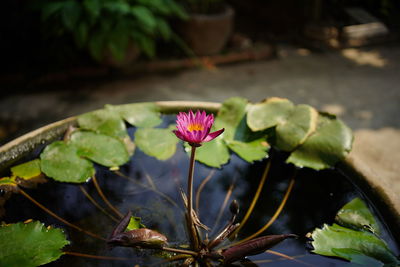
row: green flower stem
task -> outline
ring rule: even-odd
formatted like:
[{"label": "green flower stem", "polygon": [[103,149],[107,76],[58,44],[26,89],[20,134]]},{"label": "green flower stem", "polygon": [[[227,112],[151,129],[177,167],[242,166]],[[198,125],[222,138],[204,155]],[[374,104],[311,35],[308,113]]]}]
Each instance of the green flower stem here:
[{"label": "green flower stem", "polygon": [[200,248],[200,243],[198,233],[194,224],[193,215],[193,178],[195,159],[196,146],[191,146],[191,153],[189,169],[188,178],[188,183],[187,192],[188,196],[187,205],[187,216],[186,214],[187,226],[191,242],[191,245],[192,249],[196,250]]}]

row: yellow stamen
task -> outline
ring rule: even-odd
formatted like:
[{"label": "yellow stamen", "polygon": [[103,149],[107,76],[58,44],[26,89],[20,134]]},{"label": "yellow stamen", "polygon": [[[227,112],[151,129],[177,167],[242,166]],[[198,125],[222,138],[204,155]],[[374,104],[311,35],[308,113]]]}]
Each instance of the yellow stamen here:
[{"label": "yellow stamen", "polygon": [[189,124],[187,127],[188,131],[200,131],[204,130],[204,129],[203,125],[196,123],[192,123],[194,124]]}]

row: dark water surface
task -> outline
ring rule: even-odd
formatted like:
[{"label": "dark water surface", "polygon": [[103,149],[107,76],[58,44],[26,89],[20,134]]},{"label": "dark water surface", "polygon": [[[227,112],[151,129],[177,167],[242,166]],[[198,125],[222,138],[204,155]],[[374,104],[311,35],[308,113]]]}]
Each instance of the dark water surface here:
[{"label": "dark water surface", "polygon": [[[174,157],[166,161],[160,161],[146,155],[138,149],[130,161],[119,169],[126,177],[122,177],[104,167],[97,166],[97,179],[104,193],[112,204],[124,214],[130,209],[135,216],[141,217],[143,224],[166,235],[171,244],[185,244],[186,238],[184,226],[183,205],[178,188],[186,188],[186,180],[189,158],[180,144]],[[398,255],[398,248],[373,205],[368,201],[368,197],[359,191],[344,175],[335,170],[317,171],[302,169],[297,172],[295,185],[286,205],[278,218],[264,234],[274,234],[293,233],[299,235],[300,239],[289,239],[274,247],[272,250],[296,257],[297,262],[266,253],[248,258],[261,266],[345,266],[350,264],[340,259],[324,257],[310,253],[305,235],[316,227],[321,227],[324,223],[333,224],[335,214],[342,206],[355,197],[360,197],[365,200],[381,222],[385,239],[393,251]],[[197,162],[195,169],[195,194],[201,181],[209,175],[214,174],[200,195],[199,213],[201,221],[212,229],[209,234],[211,236],[224,226],[230,216],[228,205],[234,199],[238,200],[241,209],[239,221],[250,204],[268,160],[250,165],[233,154],[230,163],[215,171]],[[49,215],[22,196],[14,194],[6,203],[6,215],[0,220],[10,223],[31,219],[39,220],[47,224],[64,228],[71,244],[63,250],[103,256],[132,258],[132,261],[90,259],[66,255],[59,260],[46,266],[120,266],[151,265],[157,263],[163,259],[150,254],[146,251],[120,247],[109,250],[105,243],[68,227]],[[116,223],[92,204],[84,195],[79,186],[49,181],[36,189],[26,190],[32,197],[63,218],[85,229],[104,237],[109,235]],[[295,170],[293,166],[284,164],[285,155],[272,151],[271,156],[272,163],[270,172],[255,210],[247,224],[240,233],[239,238],[243,238],[257,231],[271,218],[281,201]],[[115,216],[102,200],[91,181],[82,186],[102,207]],[[233,186],[233,190],[227,206],[219,216],[228,189]]]}]

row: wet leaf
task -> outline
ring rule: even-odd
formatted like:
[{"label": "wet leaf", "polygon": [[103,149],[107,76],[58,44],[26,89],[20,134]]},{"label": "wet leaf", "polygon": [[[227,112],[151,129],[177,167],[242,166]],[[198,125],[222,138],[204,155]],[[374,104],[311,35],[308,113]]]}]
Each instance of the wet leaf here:
[{"label": "wet leaf", "polygon": [[248,126],[254,131],[259,131],[264,130],[268,128],[276,126],[280,121],[286,121],[294,107],[293,103],[287,99],[279,98],[270,98],[265,101],[261,103],[253,104],[249,104],[248,108],[247,121]]},{"label": "wet leaf", "polygon": [[167,244],[167,238],[163,235],[153,230],[145,228],[140,228],[142,229],[138,229],[125,232],[113,236],[107,241],[109,245],[115,246],[134,247],[148,248],[152,249],[155,248],[159,248]]},{"label": "wet leaf", "polygon": [[90,130],[95,132],[123,139],[127,136],[127,133],[125,124],[118,112],[114,110],[110,109],[102,109],[80,115],[78,118],[78,123],[81,129]]},{"label": "wet leaf", "polygon": [[135,133],[135,142],[138,147],[145,153],[150,156],[152,156],[160,160],[165,160],[173,156],[176,150],[176,146],[179,141],[173,133],[172,131],[176,127],[170,127],[165,129],[157,128],[139,128]]},{"label": "wet leaf", "polygon": [[358,265],[364,266],[375,267],[380,267],[384,266],[384,263],[373,258],[365,255],[356,250],[352,249],[332,249],[332,252],[337,256],[341,258],[343,258],[354,263]]},{"label": "wet leaf", "polygon": [[373,215],[368,208],[364,202],[359,198],[355,198],[340,209],[336,216],[336,220],[340,225],[348,227],[357,230],[368,230],[378,235],[380,232],[379,226]]},{"label": "wet leaf", "polygon": [[0,252],[0,266],[15,267],[25,266],[26,267],[42,265],[56,260],[63,254],[61,250],[65,245],[69,244],[64,234],[61,229],[47,228],[41,223],[36,221],[25,224],[21,222],[15,224],[5,225],[0,227],[0,240],[3,240]]},{"label": "wet leaf", "polygon": [[162,122],[160,115],[159,107],[154,103],[134,103],[136,104],[131,104],[116,106],[111,106],[111,108],[114,109],[130,124],[137,127],[154,127],[158,125]]},{"label": "wet leaf", "polygon": [[330,167],[345,157],[351,149],[352,142],[353,138],[351,130],[341,121],[335,118],[329,117],[326,115],[320,114],[318,118],[318,123],[317,130],[310,136],[307,139],[302,145],[291,154],[287,161],[299,167],[307,167],[319,170]]},{"label": "wet leaf", "polygon": [[[228,148],[222,138],[217,138],[209,142],[203,143],[202,146],[196,149],[196,154],[195,159],[200,162],[209,166],[219,168],[228,162],[230,158],[230,154]],[[192,148],[185,143],[186,150],[189,154]]]},{"label": "wet leaf", "polygon": [[40,159],[36,159],[22,164],[17,165],[11,168],[12,175],[21,178],[25,179],[29,179],[37,177],[41,175],[40,163]]},{"label": "wet leaf", "polygon": [[277,124],[276,131],[276,144],[278,148],[284,151],[292,151],[298,146],[304,143],[304,142],[311,133],[315,131],[317,124],[318,113],[315,109],[310,106],[306,105],[299,105],[292,109],[289,115],[286,119],[281,121]]},{"label": "wet leaf", "polygon": [[131,216],[129,223],[126,229],[129,231],[129,230],[133,230],[143,228],[145,228],[145,224],[144,226],[141,222],[141,218],[139,217]]},{"label": "wet leaf", "polygon": [[77,152],[79,156],[88,158],[93,161],[101,165],[109,167],[119,166],[124,164],[129,161],[129,155],[124,144],[119,140],[110,136],[93,132],[85,131],[75,131],[71,136],[70,143],[77,147]]},{"label": "wet leaf", "polygon": [[268,249],[274,246],[288,238],[292,237],[296,237],[296,235],[288,234],[281,235],[272,235],[259,237],[245,242],[231,247],[221,252],[224,258],[224,264],[228,264],[242,259],[248,256],[255,255],[265,252]]},{"label": "wet leaf", "polygon": [[[344,255],[338,255],[338,249],[350,249],[388,264],[393,263],[398,263],[398,261],[393,253],[389,249],[386,243],[375,235],[371,233],[363,231],[358,231],[343,227],[336,224],[329,226],[325,224],[322,229],[316,229],[312,234],[312,245],[314,248],[313,252],[325,256],[337,256],[347,259],[347,257],[342,257]],[[337,252],[333,251],[334,248]]]},{"label": "wet leaf", "polygon": [[17,192],[18,187],[16,182],[15,177],[4,177],[0,179],[0,190],[4,190],[6,192]]},{"label": "wet leaf", "polygon": [[267,157],[268,155],[268,151],[270,147],[268,143],[263,139],[259,139],[251,142],[247,142],[247,143],[234,140],[229,142],[228,143],[228,147],[242,158],[247,161],[251,163],[257,160],[261,160]]},{"label": "wet leaf", "polygon": [[79,183],[85,182],[89,178],[93,176],[95,172],[93,165],[89,160],[79,157],[77,153],[78,152],[76,147],[65,143],[61,141],[57,141],[47,146],[43,151],[40,156],[41,160],[41,169],[47,176],[52,178],[58,181],[66,182]]},{"label": "wet leaf", "polygon": [[242,98],[238,97],[234,97],[228,99],[223,102],[221,107],[216,117],[214,125],[214,129],[217,130],[222,128],[226,128],[222,136],[226,140],[233,140],[235,135],[236,128],[244,117],[246,113],[246,107],[249,100]]}]

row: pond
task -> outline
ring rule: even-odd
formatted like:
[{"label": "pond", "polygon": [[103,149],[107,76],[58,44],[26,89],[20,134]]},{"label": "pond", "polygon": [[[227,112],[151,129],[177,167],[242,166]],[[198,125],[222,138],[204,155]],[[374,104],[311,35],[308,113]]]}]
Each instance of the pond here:
[{"label": "pond", "polygon": [[[237,237],[241,239],[251,235],[263,227],[277,211],[287,193],[288,199],[278,217],[263,234],[295,234],[300,237],[296,239],[290,238],[273,247],[271,252],[248,257],[252,261],[242,265],[255,264],[259,266],[347,266],[352,264],[337,258],[325,257],[311,253],[309,243],[306,234],[325,223],[332,224],[338,210],[355,197],[363,198],[378,220],[382,230],[381,236],[398,256],[399,248],[381,216],[369,199],[369,194],[360,191],[343,173],[333,169],[315,171],[307,168],[297,169],[292,165],[284,163],[288,154],[272,150],[269,154],[269,158],[250,164],[233,153],[228,164],[219,169],[208,167],[200,163],[196,163],[194,182],[195,207],[202,223],[212,229],[207,233],[211,237],[221,230],[230,218],[229,205],[234,198],[238,201],[240,208],[238,223],[242,220],[259,186],[260,181],[269,161],[271,167],[254,210]],[[124,214],[130,210],[147,228],[154,229],[167,236],[170,244],[177,246],[187,244],[183,201],[179,192],[181,188],[186,188],[186,179],[189,158],[184,148],[180,143],[174,156],[164,162],[149,156],[137,149],[128,163],[115,170],[96,165],[96,179],[81,185],[62,183],[51,180],[39,185],[34,189],[24,189],[29,196],[67,221],[100,237],[107,238],[119,220],[118,213]],[[71,245],[63,249],[69,253],[56,261],[45,266],[152,266],[167,265],[163,254],[125,247],[109,248],[105,241],[68,227],[20,194],[14,194],[4,203],[5,213],[1,220],[10,223],[32,219],[41,221],[46,225],[52,225],[64,228]],[[174,123],[175,116],[163,115],[163,127]],[[25,160],[37,158],[40,148]],[[127,130],[132,138],[136,129],[132,127]],[[96,255],[100,258],[87,258],[87,255]],[[293,190],[287,191],[294,182]],[[276,251],[288,256],[277,255]]]}]

